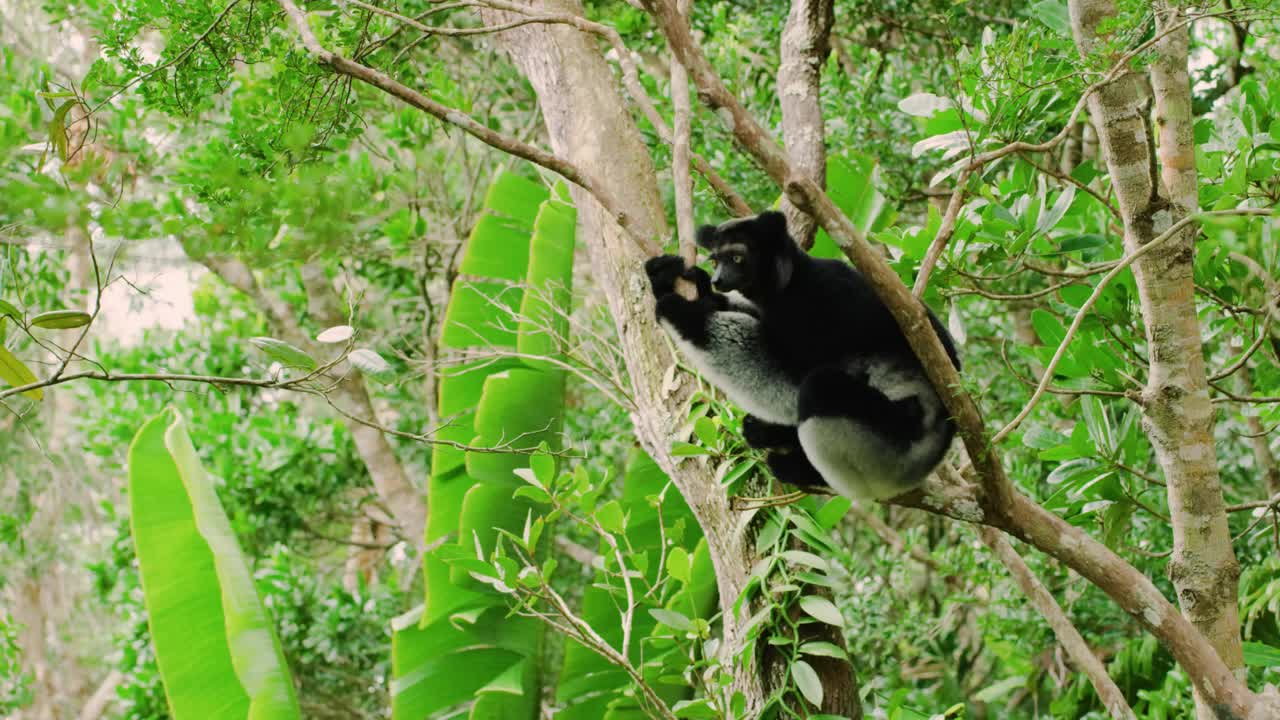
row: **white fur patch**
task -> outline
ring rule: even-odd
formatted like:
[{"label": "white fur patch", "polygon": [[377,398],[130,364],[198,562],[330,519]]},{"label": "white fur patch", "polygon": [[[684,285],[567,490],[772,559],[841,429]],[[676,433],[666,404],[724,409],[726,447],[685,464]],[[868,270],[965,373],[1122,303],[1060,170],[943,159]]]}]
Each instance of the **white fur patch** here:
[{"label": "white fur patch", "polygon": [[942,451],[941,419],[942,405],[931,385],[916,371],[903,369],[875,359],[860,359],[848,364],[850,373],[867,372],[869,384],[894,401],[915,396],[923,411],[922,424],[926,429],[922,438],[908,447],[905,452],[896,449],[863,423],[844,417],[812,417],[799,424],[799,437],[807,456],[828,484],[843,495],[857,499],[879,500],[893,497],[920,486],[932,469],[932,462]]},{"label": "white fur patch", "polygon": [[699,347],[688,341],[667,321],[661,323],[688,362],[732,401],[750,413],[772,423],[794,425],[798,422],[797,404],[799,387],[779,370],[768,365],[760,335],[760,321],[749,313],[731,311],[713,313],[708,326],[709,347]]}]

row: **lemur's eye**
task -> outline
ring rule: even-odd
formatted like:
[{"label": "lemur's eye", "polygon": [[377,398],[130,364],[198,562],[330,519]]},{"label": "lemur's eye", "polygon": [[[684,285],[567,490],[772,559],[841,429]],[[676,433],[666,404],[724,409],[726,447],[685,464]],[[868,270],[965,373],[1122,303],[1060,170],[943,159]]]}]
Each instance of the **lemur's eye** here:
[{"label": "lemur's eye", "polygon": [[719,262],[717,257],[713,256],[712,255],[709,259],[713,267],[714,267],[718,266]]},{"label": "lemur's eye", "polygon": [[744,261],[744,256],[740,254],[736,254],[731,257],[731,261],[735,264],[742,264]]}]

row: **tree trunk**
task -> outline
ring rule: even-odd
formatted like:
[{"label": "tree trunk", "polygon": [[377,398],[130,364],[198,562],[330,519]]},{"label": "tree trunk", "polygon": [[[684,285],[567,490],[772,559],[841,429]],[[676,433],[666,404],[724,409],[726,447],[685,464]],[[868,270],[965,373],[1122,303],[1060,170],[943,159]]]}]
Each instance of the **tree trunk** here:
[{"label": "tree trunk", "polygon": [[[832,0],[793,0],[781,38],[777,88],[782,114],[782,129],[786,151],[793,169],[825,188],[826,168],[825,130],[820,99],[821,74],[830,49],[829,39],[834,17]],[[816,670],[824,690],[820,712],[854,719],[862,717],[856,674],[850,662],[838,658],[810,657],[805,659]],[[818,225],[812,215],[796,206],[784,196],[781,207],[791,234],[806,250],[813,246]],[[765,689],[781,687],[789,682],[790,654],[785,648],[767,647],[762,657]],[[821,623],[803,627],[799,642],[822,641],[846,648],[843,633],[839,628]],[[800,593],[830,597],[830,590],[817,586],[804,586]]]},{"label": "tree trunk", "polygon": [[[674,392],[664,389],[663,379],[675,360],[654,319],[651,291],[641,268],[645,255],[591,195],[575,188],[572,192],[579,214],[579,237],[586,239],[595,282],[604,289],[627,365],[637,410],[632,417],[638,439],[645,449],[670,476],[692,510],[706,538],[716,574],[722,614],[726,666],[734,675],[734,688],[746,696],[748,717],[759,714],[764,696],[758,669],[751,663],[734,663],[732,655],[744,645],[746,613],[736,615],[732,606],[745,585],[754,559],[744,533],[748,518],[731,511],[726,494],[714,480],[711,469],[694,460],[678,460],[670,454],[673,432],[685,414],[692,383],[682,382]],[[554,152],[593,176],[620,205],[635,229],[643,237],[665,239],[668,234],[652,161],[594,38],[564,25],[527,25],[496,36],[535,89]],[[574,0],[550,0],[532,6],[547,11],[582,15],[582,7]],[[508,15],[486,11],[497,22]]]},{"label": "tree trunk", "polygon": [[[832,0],[792,0],[790,11],[781,38],[780,63],[777,75],[777,92],[782,112],[782,130],[785,147],[794,170],[814,180],[819,187],[825,187],[826,166],[825,131],[820,100],[820,84],[823,65],[830,51],[829,36],[834,17]],[[812,247],[817,227],[814,218],[808,213],[798,208],[784,195],[782,206],[791,235],[806,249]]]},{"label": "tree trunk", "polygon": [[[1185,232],[1139,259],[1133,266],[1149,348],[1148,380],[1143,392],[1144,426],[1167,481],[1174,547],[1168,568],[1183,614],[1204,634],[1227,666],[1240,678],[1243,668],[1237,602],[1239,567],[1234,555],[1219,478],[1212,429],[1214,414],[1208,391],[1199,326],[1194,302],[1193,245],[1198,230],[1190,224]],[[1090,97],[1090,110],[1106,158],[1123,221],[1125,250],[1133,253],[1176,222],[1198,209],[1190,92],[1187,71],[1187,29],[1179,12],[1166,9],[1158,12],[1158,40],[1151,76],[1159,138],[1153,137],[1149,113],[1153,94],[1141,75],[1128,71]],[[1086,56],[1097,40],[1098,23],[1116,13],[1110,0],[1074,0],[1070,5],[1073,30],[1081,54]],[[1203,720],[1215,716],[1197,692],[1197,714]]]}]

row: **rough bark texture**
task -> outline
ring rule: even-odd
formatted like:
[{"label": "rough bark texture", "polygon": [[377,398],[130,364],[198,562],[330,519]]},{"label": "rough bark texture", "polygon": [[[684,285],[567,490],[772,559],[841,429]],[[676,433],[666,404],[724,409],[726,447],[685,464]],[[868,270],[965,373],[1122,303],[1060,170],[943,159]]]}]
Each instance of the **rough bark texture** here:
[{"label": "rough bark texture", "polygon": [[[781,36],[780,61],[777,77],[778,98],[781,106],[783,139],[793,170],[812,179],[819,187],[825,187],[825,130],[820,101],[820,84],[823,65],[830,51],[829,38],[834,16],[832,0],[792,0],[790,11]],[[791,234],[807,249],[814,243],[817,226],[811,214],[799,208],[784,196],[782,206]]]},{"label": "rough bark texture", "polygon": [[[1194,301],[1193,248],[1198,229],[1192,223],[1182,234],[1141,258],[1133,266],[1150,355],[1147,383],[1143,391],[1144,426],[1166,479],[1174,545],[1168,568],[1183,613],[1209,641],[1227,666],[1244,678],[1237,601],[1239,569],[1232,546],[1218,472],[1212,428],[1214,413],[1208,392],[1199,324]],[[1151,91],[1138,73],[1128,72],[1090,97],[1090,111],[1100,139],[1123,220],[1125,250],[1133,252],[1198,208],[1190,88],[1187,72],[1188,32],[1180,13],[1163,7],[1158,13],[1156,56],[1151,68]],[[1082,54],[1087,54],[1098,41],[1098,23],[1116,13],[1109,0],[1071,2],[1072,27]],[[1197,714],[1203,720],[1214,717],[1210,704],[1197,692]],[[1149,107],[1154,96],[1157,138],[1152,135]]]},{"label": "rough bark texture", "polygon": [[[664,390],[663,378],[675,360],[653,317],[651,292],[641,266],[646,258],[611,217],[587,192],[573,191],[579,214],[579,236],[587,242],[595,282],[604,288],[626,361],[637,408],[632,420],[643,447],[670,476],[692,510],[707,539],[719,589],[726,648],[742,648],[744,618],[734,614],[732,606],[746,583],[752,562],[743,533],[750,515],[731,512],[725,492],[716,484],[709,469],[694,460],[680,461],[670,455],[672,433],[684,411],[691,384],[685,382],[675,391]],[[528,26],[500,34],[499,39],[535,89],[554,151],[591,174],[621,205],[636,231],[654,239],[666,236],[665,222],[652,161],[616,87],[614,78],[592,38],[566,26]],[[736,686],[748,700],[748,716],[758,711],[763,694],[758,671],[748,663],[730,662]],[[557,0],[535,6],[545,10],[582,13],[577,2]]]},{"label": "rough bark texture", "polygon": [[979,532],[982,539],[1005,567],[1028,599],[1050,626],[1060,644],[1074,663],[1086,674],[1107,711],[1116,720],[1136,720],[1136,716],[1126,700],[1123,693],[1109,676],[1105,666],[1091,649],[1057,602],[1013,547],[1001,533],[991,528],[984,528]]}]

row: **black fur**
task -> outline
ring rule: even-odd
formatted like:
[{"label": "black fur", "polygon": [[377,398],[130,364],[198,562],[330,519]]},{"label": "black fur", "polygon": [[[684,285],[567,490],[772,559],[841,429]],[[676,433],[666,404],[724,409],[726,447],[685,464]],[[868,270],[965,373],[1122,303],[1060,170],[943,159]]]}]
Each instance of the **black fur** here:
[{"label": "black fur", "polygon": [[[750,445],[773,450],[768,461],[780,478],[785,472],[799,484],[813,484],[818,459],[803,454],[797,432],[806,419],[830,417],[848,421],[859,434],[867,430],[883,441],[884,462],[890,464],[920,442],[929,443],[903,472],[904,491],[917,482],[940,460],[955,432],[894,318],[859,272],[843,261],[812,258],[801,250],[787,233],[783,215],[771,211],[755,217],[699,228],[697,244],[709,251],[718,268],[713,278],[700,268],[686,268],[678,256],[654,257],[646,265],[657,299],[657,316],[672,333],[714,361],[724,359],[717,368],[698,367],[706,374],[750,376],[743,387],[721,389],[744,407],[767,389],[784,393],[795,404],[781,409],[775,415],[794,415],[794,426],[747,416],[743,432]],[[915,387],[918,379],[928,389],[893,400],[876,386],[888,373],[900,387]],[[929,318],[956,368],[960,364],[952,338],[930,310]],[[689,301],[673,293],[675,277],[684,277],[698,286],[698,299]],[[716,291],[738,291],[750,305]],[[749,359],[742,349],[761,349]],[[866,447],[865,432],[857,440]]]}]

